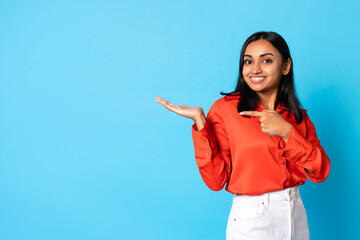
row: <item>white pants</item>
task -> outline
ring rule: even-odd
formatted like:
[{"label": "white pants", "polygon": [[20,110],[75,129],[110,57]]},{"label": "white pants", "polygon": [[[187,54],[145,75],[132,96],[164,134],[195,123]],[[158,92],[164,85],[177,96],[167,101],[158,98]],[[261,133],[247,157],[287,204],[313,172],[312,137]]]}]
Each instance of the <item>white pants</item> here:
[{"label": "white pants", "polygon": [[239,195],[235,194],[233,198],[233,203],[229,217],[226,232],[226,240],[274,240],[309,240],[309,232],[306,212],[300,195],[298,186],[289,188],[283,190],[265,193],[265,194],[255,196]]}]

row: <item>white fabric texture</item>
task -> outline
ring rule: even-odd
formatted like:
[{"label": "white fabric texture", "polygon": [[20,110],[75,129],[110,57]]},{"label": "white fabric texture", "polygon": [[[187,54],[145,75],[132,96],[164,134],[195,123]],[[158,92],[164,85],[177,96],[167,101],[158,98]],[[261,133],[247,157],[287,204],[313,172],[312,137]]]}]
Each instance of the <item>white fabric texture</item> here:
[{"label": "white fabric texture", "polygon": [[298,240],[309,240],[309,232],[306,212],[299,191],[299,186],[293,187],[278,191],[270,192],[264,194],[253,196],[234,194],[232,207],[229,216],[226,232],[226,240]]}]

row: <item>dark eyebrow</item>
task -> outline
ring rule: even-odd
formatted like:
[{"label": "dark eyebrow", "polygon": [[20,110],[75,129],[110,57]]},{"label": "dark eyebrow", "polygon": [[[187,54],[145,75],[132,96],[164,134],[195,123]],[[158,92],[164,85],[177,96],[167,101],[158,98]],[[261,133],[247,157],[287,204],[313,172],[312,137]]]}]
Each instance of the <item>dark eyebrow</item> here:
[{"label": "dark eyebrow", "polygon": [[[263,57],[267,55],[270,55],[275,56],[271,53],[263,53],[265,54],[261,54],[260,57]],[[246,55],[248,54],[244,55],[244,57],[253,57],[250,55]]]}]

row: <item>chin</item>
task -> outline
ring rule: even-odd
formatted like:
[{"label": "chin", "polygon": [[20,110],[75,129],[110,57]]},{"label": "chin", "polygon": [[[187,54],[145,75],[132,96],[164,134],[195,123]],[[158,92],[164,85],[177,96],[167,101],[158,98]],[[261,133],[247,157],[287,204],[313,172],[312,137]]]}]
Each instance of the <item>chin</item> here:
[{"label": "chin", "polygon": [[257,87],[249,87],[255,92],[262,92],[266,89],[263,88]]}]

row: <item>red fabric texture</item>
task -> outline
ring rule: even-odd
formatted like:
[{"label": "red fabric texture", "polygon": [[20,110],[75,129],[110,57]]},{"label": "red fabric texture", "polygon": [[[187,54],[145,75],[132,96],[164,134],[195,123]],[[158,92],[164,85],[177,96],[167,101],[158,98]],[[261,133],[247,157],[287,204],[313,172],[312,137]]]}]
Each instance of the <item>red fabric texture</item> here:
[{"label": "red fabric texture", "polygon": [[[243,117],[237,111],[239,96],[226,96],[216,101],[209,110],[203,129],[197,131],[196,124],[192,124],[192,136],[194,144],[196,164],[204,181],[209,188],[215,191],[222,190],[226,183],[225,190],[235,194],[256,195],[304,184],[307,178],[312,181],[317,183],[325,181],[330,171],[330,161],[317,137],[314,125],[307,114],[305,109],[303,122],[296,124],[295,116],[281,104],[278,105],[276,111],[293,126],[287,144],[280,136],[272,136],[262,132],[258,117]],[[255,111],[261,111],[265,109],[260,103]],[[314,176],[306,172],[304,168],[310,169]]]}]

